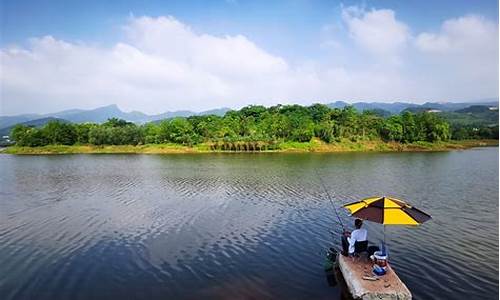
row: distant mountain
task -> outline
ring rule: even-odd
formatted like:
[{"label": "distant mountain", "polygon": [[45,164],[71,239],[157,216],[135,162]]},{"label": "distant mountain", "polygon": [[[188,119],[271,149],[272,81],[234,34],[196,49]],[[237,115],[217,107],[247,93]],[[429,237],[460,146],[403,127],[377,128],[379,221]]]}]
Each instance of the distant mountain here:
[{"label": "distant mountain", "polygon": [[326,104],[326,105],[331,108],[338,108],[340,109],[351,104],[348,103],[343,101],[336,101],[328,104]]},{"label": "distant mountain", "polygon": [[71,110],[66,110],[51,114],[48,114],[48,115],[59,118],[63,118],[69,115],[73,115],[84,112],[86,111],[82,109],[69,109]]},{"label": "distant mountain", "polygon": [[490,101],[473,102],[465,103],[436,103],[428,102],[421,105],[423,107],[427,107],[431,109],[439,110],[447,112],[461,110],[459,109],[464,109],[471,106],[498,106],[498,100],[494,101],[491,98]]},{"label": "distant mountain", "polygon": [[377,110],[379,109],[390,112],[392,114],[397,114],[409,107],[416,107],[420,106],[417,104],[398,102],[391,103],[373,102],[358,102],[350,104],[346,102],[342,101],[337,101],[333,103],[327,104],[330,108],[342,108],[346,106],[351,105],[360,111],[369,110]]},{"label": "distant mountain", "polygon": [[168,112],[156,115],[150,116],[149,120],[147,121],[155,121],[159,120],[172,118],[179,117],[188,117],[196,114],[195,112],[184,110],[180,111],[178,111]]},{"label": "distant mountain", "polygon": [[52,121],[58,121],[64,123],[68,123],[69,121],[64,119],[52,117],[44,117],[46,118],[42,118],[28,121],[19,123],[0,129],[0,136],[2,136],[9,135],[12,129],[18,124],[27,126],[32,127],[39,127],[43,126],[49,122]]},{"label": "distant mountain", "polygon": [[[4,132],[6,128],[10,128],[16,124],[30,122],[28,121],[41,122],[38,120],[51,120],[48,118],[57,118],[76,123],[90,122],[99,123],[105,122],[107,119],[115,117],[140,124],[144,123],[177,117],[187,117],[197,115],[207,115],[212,114],[222,116],[231,109],[226,107],[199,112],[195,112],[187,110],[175,111],[152,115],[148,115],[138,111],[126,112],[120,110],[118,106],[114,104],[89,110],[77,109],[66,110],[54,113],[44,114],[25,114],[14,116],[0,116],[0,131]],[[491,107],[492,106],[498,107],[498,99],[485,99],[477,102],[455,103],[437,103],[429,102],[422,104],[418,104],[402,102],[389,103],[375,102],[357,102],[352,104],[342,101],[337,101],[326,105],[332,108],[342,108],[348,105],[352,105],[360,111],[371,110],[380,115],[386,117],[391,114],[398,114],[407,109],[418,111],[431,109],[446,112],[450,112],[470,107],[479,105]]]},{"label": "distant mountain", "polygon": [[8,116],[1,116],[0,119],[0,128],[3,128],[8,127],[12,125],[29,121],[40,117],[40,115],[34,114],[22,114],[24,115]]},{"label": "distant mountain", "polygon": [[186,110],[180,111],[167,112],[155,115],[148,115],[138,111],[126,112],[121,111],[118,106],[114,104],[90,110],[74,109],[54,113],[44,114],[25,114],[13,116],[0,116],[0,129],[12,126],[13,125],[34,120],[38,120],[46,118],[61,118],[71,122],[78,123],[89,122],[100,123],[104,122],[108,119],[114,117],[137,123],[143,123],[152,121],[177,117],[186,117],[194,115],[204,115],[213,114],[223,116],[230,108],[223,108],[210,110],[198,113]]},{"label": "distant mountain", "polygon": [[374,109],[369,110],[376,115],[377,115],[384,118],[390,117],[392,115],[391,112],[388,111],[383,109],[376,108]]},{"label": "distant mountain", "polygon": [[29,122],[42,122],[54,119],[63,119],[70,122],[77,123],[91,122],[96,123],[101,123],[113,117],[123,119],[130,122],[143,123],[178,117],[187,117],[195,115],[208,115],[210,114],[222,116],[231,109],[227,108],[222,108],[204,111],[199,113],[186,110],[167,112],[154,115],[148,115],[138,111],[126,112],[121,111],[117,105],[114,104],[90,110],[76,109],[67,110],[54,113],[44,114],[26,114],[14,116],[0,116],[0,132],[10,131],[14,125],[18,124],[33,125]]},{"label": "distant mountain", "polygon": [[141,112],[136,111],[128,113],[120,110],[117,105],[114,104],[90,110],[78,111],[74,113],[64,115],[64,118],[69,121],[76,123],[82,123],[87,122],[100,123],[104,122],[113,117],[123,119],[128,121],[140,123],[143,122],[148,122],[149,116]]},{"label": "distant mountain", "polygon": [[460,113],[491,113],[496,111],[498,114],[498,107],[489,106],[477,105],[473,105],[466,108],[460,109],[455,111],[455,112]]},{"label": "distant mountain", "polygon": [[433,112],[431,111],[438,112],[442,112],[442,110],[433,108],[431,107],[422,106],[418,106],[416,107],[409,107],[403,110],[402,113],[405,112],[417,113],[426,112]]},{"label": "distant mountain", "polygon": [[498,106],[498,99],[486,99],[476,102],[470,102],[458,103],[446,102],[442,103],[436,102],[427,102],[422,104],[418,104],[402,102],[387,103],[377,102],[358,102],[350,104],[343,101],[338,101],[328,104],[327,105],[331,108],[342,108],[348,105],[351,105],[359,111],[380,109],[388,111],[394,114],[398,114],[405,110],[408,110],[414,112],[430,110],[438,110],[448,112],[469,107],[474,105],[493,106]]},{"label": "distant mountain", "polygon": [[438,114],[445,119],[453,126],[475,126],[479,127],[484,126],[498,126],[499,122],[499,115],[498,106],[490,106],[474,105],[466,108],[460,109],[453,112],[445,112]]},{"label": "distant mountain", "polygon": [[224,116],[226,112],[230,111],[232,109],[225,107],[222,108],[209,110],[202,112],[201,112],[196,115],[211,115]]}]

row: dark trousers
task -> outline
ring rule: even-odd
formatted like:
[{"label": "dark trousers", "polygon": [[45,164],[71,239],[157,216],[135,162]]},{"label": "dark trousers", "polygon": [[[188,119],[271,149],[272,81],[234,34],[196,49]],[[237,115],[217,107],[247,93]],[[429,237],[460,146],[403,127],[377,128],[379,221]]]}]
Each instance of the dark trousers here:
[{"label": "dark trousers", "polygon": [[342,250],[342,255],[347,256],[348,254],[349,243],[348,242],[347,237],[343,235],[341,238]]},{"label": "dark trousers", "polygon": [[[349,255],[348,251],[349,247],[349,244],[346,236],[342,236],[341,238],[342,250],[342,255],[347,256]],[[373,255],[373,253],[380,250],[379,247],[375,246],[369,246],[366,251],[368,252],[368,256]]]}]

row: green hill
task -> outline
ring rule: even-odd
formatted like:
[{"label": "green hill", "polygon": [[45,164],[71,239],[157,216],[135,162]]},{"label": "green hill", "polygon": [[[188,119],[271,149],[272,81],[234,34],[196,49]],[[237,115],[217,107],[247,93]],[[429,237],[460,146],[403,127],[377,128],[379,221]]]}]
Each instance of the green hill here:
[{"label": "green hill", "polygon": [[495,110],[491,109],[487,106],[474,105],[467,108],[462,109],[452,112],[444,112],[439,114],[448,121],[451,125],[470,126],[475,126],[479,127],[484,126],[498,126],[499,114],[498,109]]}]

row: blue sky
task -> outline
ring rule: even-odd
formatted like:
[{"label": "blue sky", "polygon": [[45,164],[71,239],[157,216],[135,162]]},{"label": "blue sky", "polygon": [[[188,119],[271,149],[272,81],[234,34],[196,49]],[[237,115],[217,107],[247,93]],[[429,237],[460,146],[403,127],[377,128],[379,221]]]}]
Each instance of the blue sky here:
[{"label": "blue sky", "polygon": [[[199,110],[221,106],[237,107],[251,103],[273,104],[279,102],[308,104],[333,100],[424,101],[454,101],[498,97],[498,56],[498,20],[498,1],[492,1],[166,1],[5,1],[1,1],[1,35],[0,46],[4,55],[0,114],[24,113],[27,105],[34,112],[116,103],[126,110],[135,109],[146,111],[181,109]],[[173,72],[138,70],[146,57],[156,61]],[[102,70],[109,89],[102,83],[91,82],[90,78]],[[205,57],[209,45],[218,49],[223,57]],[[119,59],[124,52],[138,64],[131,66]],[[92,69],[77,63],[83,60],[100,67]],[[71,81],[60,68],[74,70]],[[36,72],[23,77],[22,70],[32,68]],[[476,48],[474,43],[489,48],[488,53]],[[130,89],[130,93],[121,95],[118,90]],[[457,72],[472,74],[464,77],[456,76]],[[299,84],[304,84],[304,90],[293,89]],[[239,69],[238,61],[249,62]],[[164,80],[144,80],[150,76]],[[186,50],[187,44],[189,49],[182,57],[178,53]],[[32,60],[35,55],[47,61]],[[394,83],[394,92],[386,91]],[[275,77],[277,84],[268,84]],[[179,47],[178,51],[171,51],[171,47]],[[110,55],[104,62],[98,59]],[[167,92],[163,85],[172,86]],[[47,87],[47,91],[40,91],[41,86]],[[493,39],[497,46],[487,41]]]},{"label": "blue sky", "polygon": [[48,35],[67,40],[83,40],[106,44],[114,42],[120,37],[120,28],[132,14],[138,16],[146,15],[154,17],[171,15],[188,24],[198,31],[217,35],[234,34],[243,34],[270,51],[286,55],[307,57],[315,54],[307,45],[321,39],[320,32],[324,25],[340,21],[341,6],[358,5],[379,8],[388,8],[396,11],[399,17],[416,30],[431,30],[438,27],[446,19],[469,14],[478,14],[498,21],[498,1],[481,1],[459,0],[437,1],[403,1],[399,0],[379,1],[244,1],[239,0],[225,1],[136,1],[132,0],[116,1],[101,1],[97,0],[83,1],[48,1],[2,0],[2,45],[25,42],[27,38]]}]

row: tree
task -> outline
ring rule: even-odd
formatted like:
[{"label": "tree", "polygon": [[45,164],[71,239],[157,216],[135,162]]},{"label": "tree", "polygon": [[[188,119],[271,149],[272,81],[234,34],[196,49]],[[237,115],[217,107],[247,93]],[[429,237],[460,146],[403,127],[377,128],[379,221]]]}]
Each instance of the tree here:
[{"label": "tree", "polygon": [[314,130],[315,134],[315,136],[328,143],[333,142],[334,138],[335,138],[334,133],[334,126],[333,121],[325,120],[320,123],[316,125]]},{"label": "tree", "polygon": [[359,126],[358,131],[358,135],[361,135],[365,139],[370,139],[379,137],[379,132],[383,122],[383,118],[378,115],[373,111],[365,110],[360,114],[358,122]]},{"label": "tree", "polygon": [[89,133],[92,127],[98,126],[96,124],[90,123],[84,123],[82,124],[77,124],[75,125],[76,139],[76,143],[81,144],[88,144],[89,142]]},{"label": "tree", "polygon": [[101,145],[110,144],[106,130],[106,128],[102,126],[96,126],[89,129],[89,143],[95,145]]},{"label": "tree", "polygon": [[115,118],[111,118],[106,121],[106,122],[102,124],[102,126],[107,127],[123,127],[133,125],[135,124],[131,122],[127,122],[126,120]]},{"label": "tree", "polygon": [[329,119],[330,108],[327,106],[323,104],[312,104],[314,105],[308,107],[309,112],[312,118],[315,123],[320,123]]},{"label": "tree", "polygon": [[17,145],[21,146],[25,146],[27,142],[26,139],[28,132],[31,128],[27,126],[21,124],[17,124],[11,131],[10,136],[12,140],[16,142]]},{"label": "tree", "polygon": [[198,136],[194,133],[192,125],[188,122],[186,118],[182,118],[178,117],[173,119],[166,123],[166,136],[168,141],[175,143],[191,145],[198,141]]},{"label": "tree", "polygon": [[373,111],[358,112],[353,106],[347,106],[342,109],[330,109],[327,105],[315,104],[308,107],[297,105],[278,105],[267,108],[263,106],[253,105],[245,107],[238,111],[228,111],[223,117],[214,115],[167,119],[157,123],[148,123],[141,126],[116,118],[112,118],[102,124],[73,124],[57,122],[49,122],[40,129],[19,125],[13,128],[11,136],[17,145],[23,146],[54,144],[70,145],[74,143],[100,145],[135,145],[145,143],[174,143],[188,145],[204,142],[212,144],[223,145],[222,149],[260,149],[259,144],[275,144],[281,141],[307,142],[316,137],[327,143],[343,138],[354,140],[361,138],[365,140],[380,139],[409,143],[417,141],[427,141],[431,142],[449,140],[453,131],[453,138],[498,138],[498,126],[480,125],[454,126],[452,131],[447,122],[438,115],[426,112],[415,114],[407,112],[385,118]]},{"label": "tree", "polygon": [[146,123],[142,128],[142,133],[144,137],[144,142],[150,144],[152,143],[157,144],[161,143],[162,141],[160,138],[161,131],[160,126],[154,123]]},{"label": "tree", "polygon": [[381,137],[385,140],[397,141],[401,141],[403,137],[403,130],[402,121],[400,116],[392,116],[386,120],[383,125],[381,129]]},{"label": "tree", "polygon": [[340,112],[337,119],[340,127],[340,136],[345,137],[355,137],[358,133],[358,114],[356,110],[353,106],[345,106]]},{"label": "tree", "polygon": [[77,141],[77,134],[74,125],[57,121],[50,121],[41,129],[44,136],[48,144],[72,145]]},{"label": "tree", "polygon": [[434,113],[423,112],[416,115],[417,126],[419,129],[418,140],[424,140],[429,142],[442,141],[448,140],[451,136],[450,132],[450,128],[448,123]]},{"label": "tree", "polygon": [[254,117],[253,118],[254,120],[258,122],[261,120],[261,116],[265,113],[267,112],[267,108],[261,105],[251,105],[249,106],[243,107],[239,112],[240,115],[244,118]]},{"label": "tree", "polygon": [[403,127],[403,132],[402,141],[411,143],[417,140],[418,134],[417,130],[418,130],[414,117],[413,113],[406,111],[401,115],[401,119]]}]

